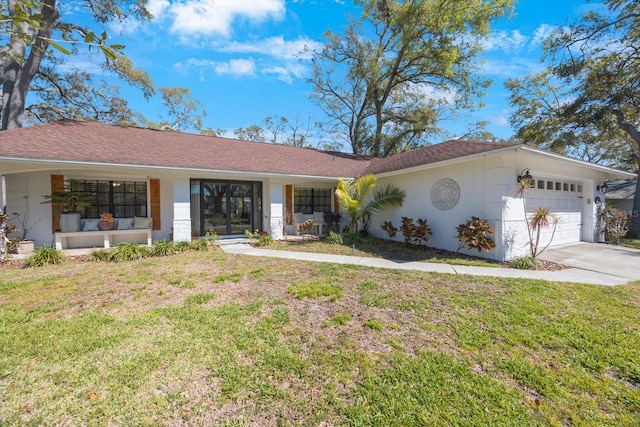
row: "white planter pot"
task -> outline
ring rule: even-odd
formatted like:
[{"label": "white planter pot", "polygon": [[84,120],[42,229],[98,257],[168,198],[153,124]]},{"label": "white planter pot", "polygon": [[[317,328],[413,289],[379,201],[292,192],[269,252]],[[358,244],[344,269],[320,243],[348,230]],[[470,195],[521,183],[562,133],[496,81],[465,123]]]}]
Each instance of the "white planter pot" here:
[{"label": "white planter pot", "polygon": [[35,242],[31,240],[25,240],[23,241],[19,241],[17,244],[17,254],[29,254],[34,251],[34,246]]},{"label": "white planter pot", "polygon": [[64,213],[60,214],[60,232],[75,232],[80,231],[81,218],[81,214],[78,212],[73,212],[69,213]]}]

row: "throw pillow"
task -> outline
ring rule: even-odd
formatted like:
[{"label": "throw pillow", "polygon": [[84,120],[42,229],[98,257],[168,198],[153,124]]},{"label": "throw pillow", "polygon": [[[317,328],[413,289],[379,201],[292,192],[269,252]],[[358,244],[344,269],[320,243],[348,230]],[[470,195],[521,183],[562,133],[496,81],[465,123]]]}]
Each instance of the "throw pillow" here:
[{"label": "throw pillow", "polygon": [[98,231],[99,229],[99,225],[98,225],[101,220],[99,219],[86,219],[83,226],[82,231]]},{"label": "throw pillow", "polygon": [[133,226],[134,229],[148,229],[152,227],[152,218],[138,217],[134,217],[134,221]]},{"label": "throw pillow", "polygon": [[117,220],[117,229],[120,230],[128,230],[133,228],[134,218],[120,218],[118,219]]}]

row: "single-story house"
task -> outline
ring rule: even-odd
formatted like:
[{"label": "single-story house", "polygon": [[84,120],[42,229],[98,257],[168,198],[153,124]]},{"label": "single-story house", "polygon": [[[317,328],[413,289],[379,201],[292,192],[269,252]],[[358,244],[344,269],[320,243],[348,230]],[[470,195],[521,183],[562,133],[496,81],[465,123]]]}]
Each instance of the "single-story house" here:
[{"label": "single-story house", "polygon": [[[561,219],[552,245],[596,240],[596,200],[603,202],[605,196],[598,191],[601,181],[632,178],[633,174],[565,157],[521,144],[453,140],[380,159],[375,159],[344,153],[131,127],[120,127],[93,122],[60,121],[0,132],[0,173],[2,177],[1,197],[6,213],[28,213],[31,222],[27,238],[35,240],[37,245],[56,243],[65,247],[106,245],[126,238],[145,239],[144,233],[137,236],[126,231],[132,228],[131,218],[148,218],[149,238],[185,241],[214,230],[220,236],[243,235],[245,230],[262,230],[279,240],[292,231],[291,214],[302,212],[309,219],[316,212],[340,212],[333,192],[339,179],[355,178],[367,173],[376,174],[380,186],[390,182],[407,191],[404,206],[386,211],[373,218],[370,231],[381,238],[386,236],[379,226],[386,220],[399,225],[402,217],[427,219],[433,231],[431,246],[452,250],[458,248],[455,227],[473,216],[487,219],[495,229],[496,248],[482,255],[501,261],[528,254],[524,203],[516,194],[519,178],[528,174],[533,178],[526,209],[544,205]],[[60,236],[58,219],[43,197],[57,190],[69,179],[80,183],[93,200],[85,214],[85,226],[104,211],[122,219],[122,235],[114,234],[108,242],[98,232]]]}]

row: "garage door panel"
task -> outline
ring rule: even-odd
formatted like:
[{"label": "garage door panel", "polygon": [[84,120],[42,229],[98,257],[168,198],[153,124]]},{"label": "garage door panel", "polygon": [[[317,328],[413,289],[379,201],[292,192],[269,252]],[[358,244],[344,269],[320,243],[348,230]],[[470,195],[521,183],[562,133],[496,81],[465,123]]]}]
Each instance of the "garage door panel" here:
[{"label": "garage door panel", "polygon": [[[553,225],[541,231],[540,247],[545,247],[553,236],[552,246],[578,242],[581,240],[582,231],[582,205],[583,201],[581,192],[571,191],[541,190],[537,189],[530,194],[527,198],[527,205],[529,211],[537,207],[548,207],[552,214],[559,218],[559,222],[555,234],[553,232]],[[568,184],[567,188],[578,189],[578,184]],[[563,184],[560,188],[566,188]]]}]

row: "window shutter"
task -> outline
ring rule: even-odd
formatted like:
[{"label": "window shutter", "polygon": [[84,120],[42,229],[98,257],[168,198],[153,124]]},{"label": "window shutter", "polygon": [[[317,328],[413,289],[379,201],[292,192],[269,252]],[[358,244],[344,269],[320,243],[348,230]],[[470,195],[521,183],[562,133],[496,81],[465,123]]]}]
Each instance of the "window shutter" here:
[{"label": "window shutter", "polygon": [[[64,175],[51,175],[51,194],[64,190]],[[55,205],[57,204],[53,202],[51,203],[52,211],[52,231],[54,233],[60,229],[60,215],[55,212],[59,212],[58,206]]]},{"label": "window shutter", "polygon": [[286,185],[285,188],[285,224],[290,225],[292,224],[293,206],[293,185]]},{"label": "window shutter", "polygon": [[150,189],[149,193],[150,195],[150,209],[152,220],[152,230],[161,230],[161,214],[160,191],[160,179],[150,179],[149,183]]}]

